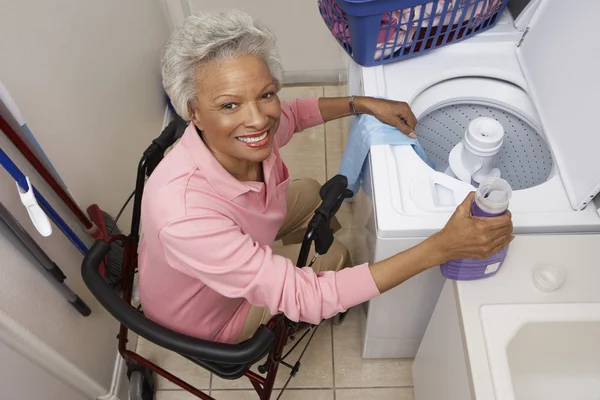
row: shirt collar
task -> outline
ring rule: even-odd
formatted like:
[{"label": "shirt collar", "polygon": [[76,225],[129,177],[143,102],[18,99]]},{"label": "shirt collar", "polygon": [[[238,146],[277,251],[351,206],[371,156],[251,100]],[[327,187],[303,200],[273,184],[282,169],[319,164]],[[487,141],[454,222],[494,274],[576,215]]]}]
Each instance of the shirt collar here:
[{"label": "shirt collar", "polygon": [[[184,133],[181,141],[184,145],[194,163],[203,174],[210,185],[222,196],[226,198],[230,201],[250,191],[257,192],[261,189],[254,186],[240,181],[231,175],[220,163],[213,154],[207,147],[201,138],[193,122],[190,122]],[[263,163],[263,167],[265,184],[270,177],[273,166],[276,160],[276,155],[274,151]]]}]

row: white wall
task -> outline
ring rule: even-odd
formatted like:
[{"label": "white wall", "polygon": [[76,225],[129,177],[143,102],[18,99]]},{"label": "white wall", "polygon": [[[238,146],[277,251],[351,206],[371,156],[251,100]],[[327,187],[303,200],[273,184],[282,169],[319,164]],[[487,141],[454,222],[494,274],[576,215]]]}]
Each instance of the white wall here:
[{"label": "white wall", "polygon": [[286,83],[305,82],[339,82],[340,78],[344,81],[346,68],[345,53],[333,37],[322,20],[318,9],[317,0],[164,0],[168,3],[173,26],[181,23],[184,16],[190,13],[209,12],[215,12],[236,9],[246,12],[268,25],[277,37],[278,45],[284,65]]},{"label": "white wall", "polygon": [[[133,187],[136,166],[142,151],[161,131],[164,114],[164,106],[159,70],[159,53],[169,33],[168,23],[160,0],[18,0],[0,0],[0,78],[13,94],[32,130],[81,206],[96,203],[114,215]],[[0,340],[29,357],[37,357],[42,365],[88,398],[104,394],[110,389],[116,354],[117,323],[93,299],[80,278],[81,255],[57,229],[49,238],[43,238],[35,232],[19,200],[14,180],[0,167],[0,199],[68,276],[67,283],[92,307],[92,316],[81,317],[34,268],[32,260],[6,230],[0,231]],[[4,136],[0,132],[0,147],[13,159],[80,237],[86,236],[75,219]],[[0,371],[10,367],[4,359],[0,358]],[[125,218],[122,227],[129,228]]]},{"label": "white wall", "polygon": [[0,358],[3,364],[10,365],[10,368],[2,369],[0,376],[0,386],[2,389],[2,397],[5,399],[33,399],[56,400],[86,400],[88,399],[60,381],[50,374],[16,352],[0,343]]},{"label": "white wall", "polygon": [[0,0],[0,78],[13,94],[34,134],[77,199],[84,205],[96,202],[105,210],[116,213],[132,189],[137,161],[150,140],[159,134],[164,113],[159,65],[159,52],[168,34],[168,29],[160,0],[90,0],[86,1],[70,0]]}]

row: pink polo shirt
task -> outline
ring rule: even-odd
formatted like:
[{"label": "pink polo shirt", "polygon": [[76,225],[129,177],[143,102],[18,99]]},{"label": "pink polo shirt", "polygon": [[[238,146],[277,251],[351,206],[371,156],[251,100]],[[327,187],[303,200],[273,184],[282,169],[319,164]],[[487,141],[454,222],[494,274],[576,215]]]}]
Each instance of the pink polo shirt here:
[{"label": "pink polo shirt", "polygon": [[206,147],[191,123],[180,142],[164,159],[149,178],[145,188],[142,205],[142,222],[143,234],[139,251],[140,296],[145,315],[156,322],[176,331],[212,341],[233,342],[239,335],[252,305],[269,308],[271,314],[283,313],[292,320],[316,323],[379,295],[367,263],[337,272],[314,273],[310,267],[297,268],[292,261],[273,253],[271,247],[284,219],[289,178],[288,170],[280,157],[279,148],[287,143],[295,132],[323,123],[317,98],[283,102],[280,128],[276,131],[272,155],[263,162],[264,182],[240,182],[228,173]]}]

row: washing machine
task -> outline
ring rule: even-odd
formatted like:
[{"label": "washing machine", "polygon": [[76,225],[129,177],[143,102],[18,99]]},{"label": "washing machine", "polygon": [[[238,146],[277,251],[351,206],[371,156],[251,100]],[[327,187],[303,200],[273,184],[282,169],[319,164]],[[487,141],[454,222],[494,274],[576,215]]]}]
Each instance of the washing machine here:
[{"label": "washing machine", "polygon": [[[378,96],[409,103],[419,122],[415,131],[435,170],[421,160],[410,146],[373,146],[363,169],[363,186],[355,200],[355,218],[361,225],[359,238],[367,248],[364,261],[377,262],[412,247],[443,228],[456,207],[475,186],[447,174],[449,153],[461,140],[470,122],[479,117],[491,117],[504,127],[504,140],[497,159],[501,177],[510,183],[513,191],[510,207],[516,235],[535,235],[557,233],[600,233],[600,218],[595,198],[600,190],[600,133],[597,128],[600,109],[600,52],[595,17],[600,14],[600,2],[589,0],[570,2],[555,0],[534,0],[521,7],[508,7],[495,27],[472,38],[411,59],[376,67],[363,68],[354,64],[349,67],[349,90],[366,96]],[[363,357],[368,358],[411,358],[415,356],[445,280],[437,267],[418,275],[368,303],[364,328]]]}]

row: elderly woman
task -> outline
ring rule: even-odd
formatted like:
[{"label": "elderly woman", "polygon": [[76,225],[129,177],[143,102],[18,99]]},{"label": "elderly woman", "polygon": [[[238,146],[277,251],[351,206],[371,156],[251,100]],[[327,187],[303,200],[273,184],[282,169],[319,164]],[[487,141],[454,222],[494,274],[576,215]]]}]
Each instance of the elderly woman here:
[{"label": "elderly woman", "polygon": [[[209,16],[191,16],[172,35],[166,46],[162,62],[163,84],[178,114],[190,123],[180,142],[164,159],[147,182],[142,205],[143,236],[139,256],[140,294],[145,313],[151,319],[174,330],[204,339],[231,343],[246,340],[274,314],[283,313],[292,320],[317,323],[381,294],[423,271],[451,259],[466,257],[485,257],[505,247],[512,239],[511,213],[495,218],[474,218],[470,212],[471,194],[458,208],[443,230],[413,248],[374,264],[349,265],[348,250],[337,241],[312,267],[294,265],[305,228],[319,202],[319,185],[315,180],[301,179],[291,182],[279,149],[304,129],[355,113],[367,113],[411,136],[417,120],[406,103],[363,97],[349,98],[308,98],[282,103],[277,96],[282,80],[282,67],[273,36],[267,28],[240,11]],[[283,245],[273,245],[280,238]]]}]

